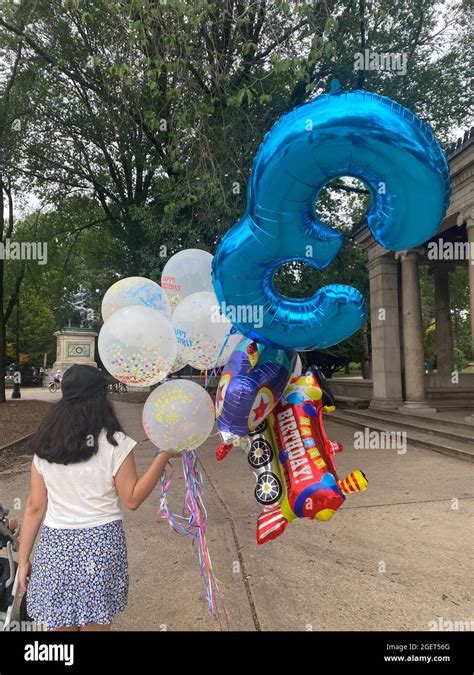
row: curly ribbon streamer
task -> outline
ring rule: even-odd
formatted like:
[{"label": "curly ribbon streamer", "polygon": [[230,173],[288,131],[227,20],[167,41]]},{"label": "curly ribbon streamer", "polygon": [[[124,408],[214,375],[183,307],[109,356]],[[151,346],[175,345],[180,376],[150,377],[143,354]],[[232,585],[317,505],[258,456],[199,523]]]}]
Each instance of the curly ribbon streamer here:
[{"label": "curly ribbon streamer", "polygon": [[214,573],[206,539],[207,519],[207,512],[202,497],[203,477],[198,465],[195,450],[183,453],[183,469],[185,481],[185,492],[183,502],[182,515],[173,514],[168,507],[168,493],[172,480],[172,475],[168,478],[164,475],[162,479],[162,494],[160,508],[162,518],[166,519],[174,531],[183,536],[192,536],[196,547],[201,577],[205,587],[208,606],[209,610],[217,621],[221,630],[229,628],[228,623],[229,613],[217,580]]},{"label": "curly ribbon streamer", "polygon": [[[218,623],[221,630],[229,628],[229,613],[217,580],[214,573],[206,538],[207,520],[207,513],[202,496],[204,481],[198,464],[198,460],[195,449],[183,453],[183,470],[185,482],[185,489],[181,514],[174,514],[170,509],[168,503],[168,496],[174,474],[168,476],[165,471],[161,479],[161,491],[159,512],[161,518],[167,521],[173,531],[182,536],[192,536],[197,553],[201,577],[205,587],[206,597],[209,610]],[[218,369],[216,365],[207,378],[205,389],[207,389],[213,380]],[[226,346],[232,331],[227,334],[217,359],[218,361]]]}]

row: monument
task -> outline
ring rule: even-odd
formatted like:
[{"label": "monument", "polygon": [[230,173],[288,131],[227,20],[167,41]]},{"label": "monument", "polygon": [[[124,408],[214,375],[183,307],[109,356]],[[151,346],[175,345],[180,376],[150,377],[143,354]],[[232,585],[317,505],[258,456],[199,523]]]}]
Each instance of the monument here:
[{"label": "monument", "polygon": [[75,364],[82,364],[97,367],[95,359],[96,340],[98,333],[91,329],[90,324],[94,317],[93,310],[85,306],[88,292],[80,285],[77,292],[71,294],[68,303],[72,310],[72,316],[68,326],[54,333],[57,339],[57,356],[53,368],[54,372],[60,370],[62,374],[70,367]]}]

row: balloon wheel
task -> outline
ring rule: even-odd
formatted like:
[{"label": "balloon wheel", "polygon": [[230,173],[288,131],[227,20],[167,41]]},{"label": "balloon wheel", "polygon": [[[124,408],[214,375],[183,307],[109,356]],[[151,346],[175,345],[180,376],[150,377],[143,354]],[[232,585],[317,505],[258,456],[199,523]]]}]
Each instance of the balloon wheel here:
[{"label": "balloon wheel", "polygon": [[271,462],[273,455],[271,447],[265,439],[256,439],[252,441],[248,456],[249,464],[254,468],[259,468]]},{"label": "balloon wheel", "polygon": [[279,500],[282,494],[282,488],[279,480],[275,474],[268,472],[259,476],[255,490],[255,497],[258,502],[263,505],[273,504]]},{"label": "balloon wheel", "polygon": [[266,430],[267,426],[267,421],[263,420],[256,428],[250,431],[249,430],[249,435],[252,436],[263,433]]}]

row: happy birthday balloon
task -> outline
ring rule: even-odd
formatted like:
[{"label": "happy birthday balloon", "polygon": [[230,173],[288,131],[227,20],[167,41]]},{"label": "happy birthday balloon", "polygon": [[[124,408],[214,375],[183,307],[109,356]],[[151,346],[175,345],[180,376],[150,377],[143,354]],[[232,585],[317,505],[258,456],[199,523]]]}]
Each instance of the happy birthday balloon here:
[{"label": "happy birthday balloon", "polygon": [[164,315],[148,307],[132,306],[115,311],[102,328],[99,335],[98,344],[99,353],[103,363],[108,372],[118,380],[130,385],[141,386],[147,386],[155,384],[163,380],[170,371],[175,361],[177,353],[177,344],[175,334],[170,322]]},{"label": "happy birthday balloon", "polygon": [[[172,322],[178,342],[178,352],[181,358],[194,368],[201,370],[209,370],[225,364],[236,345],[241,340],[242,336],[233,334],[229,335],[233,325],[221,314],[214,292],[199,292],[189,296],[182,301],[173,313]],[[222,347],[227,337],[226,347]]]},{"label": "happy birthday balloon", "polygon": [[156,388],[149,396],[144,407],[142,420],[144,429],[146,434],[153,444],[162,450],[178,452],[197,448],[205,442],[211,434],[214,423],[214,407],[212,399],[206,390],[195,382],[187,380],[170,380]]},{"label": "happy birthday balloon", "polygon": [[206,251],[198,249],[187,249],[177,253],[171,257],[164,267],[161,279],[161,284],[167,295],[173,310],[181,301],[190,295],[202,291],[213,292],[211,273],[212,255]]},{"label": "happy birthday balloon", "polygon": [[129,306],[144,306],[162,313],[169,318],[172,315],[168,298],[164,290],[155,282],[146,278],[134,276],[123,279],[118,281],[109,288],[105,294],[102,303],[102,316],[105,323],[114,312]]}]

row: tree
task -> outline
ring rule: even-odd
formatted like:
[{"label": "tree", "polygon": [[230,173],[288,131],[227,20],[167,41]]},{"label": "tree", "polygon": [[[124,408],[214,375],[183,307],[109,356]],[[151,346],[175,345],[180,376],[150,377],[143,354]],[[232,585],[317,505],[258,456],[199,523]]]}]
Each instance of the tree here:
[{"label": "tree", "polygon": [[[37,2],[32,5],[27,26],[17,26],[11,1],[5,3],[0,25],[9,33],[20,37],[30,58],[41,74],[33,95],[39,111],[35,124],[23,136],[24,173],[50,196],[53,188],[59,198],[72,190],[94,195],[101,204],[106,225],[127,247],[130,253],[129,272],[139,272],[142,268],[140,253],[144,238],[145,205],[151,205],[153,222],[164,220],[176,209],[176,200],[170,201],[170,194],[183,195],[179,205],[182,218],[195,201],[196,175],[200,174],[199,198],[207,195],[209,174],[193,161],[197,147],[208,144],[206,117],[218,114],[221,105],[231,101],[238,105],[251,100],[252,69],[276,52],[282,41],[307,28],[309,22],[303,18],[294,29],[291,18],[263,3],[219,2],[215,3],[75,1],[65,2]],[[263,25],[272,19],[276,37],[272,43],[264,36],[264,52],[255,51]],[[175,240],[171,231],[164,241],[171,247]]]},{"label": "tree", "polygon": [[[71,317],[71,308],[67,298],[82,285],[88,293],[88,308],[93,311],[92,329],[98,329],[101,324],[100,304],[105,291],[121,275],[116,271],[126,264],[126,257],[120,244],[110,233],[102,231],[97,221],[101,215],[100,206],[94,200],[81,196],[74,196],[64,200],[59,208],[43,212],[39,210],[16,222],[14,230],[15,241],[29,241],[33,239],[42,245],[47,255],[47,264],[40,264],[35,260],[24,261],[24,275],[21,291],[21,351],[28,354],[33,365],[42,365],[44,353],[48,353],[50,366],[56,355],[56,343],[53,333],[67,325]],[[17,273],[16,268],[22,262],[10,261],[5,278],[5,287],[8,292],[15,282]],[[7,340],[14,343],[16,326],[13,320],[7,330]]]},{"label": "tree", "polygon": [[[470,360],[471,350],[471,338],[469,308],[469,294],[468,271],[467,266],[457,265],[452,270],[449,275],[450,304],[454,346],[455,367],[461,371]],[[424,341],[426,360],[436,364],[437,351],[436,336],[436,316],[434,282],[434,278],[428,266],[420,266],[420,283],[423,313]]]},{"label": "tree", "polygon": [[28,81],[28,71],[24,69],[23,45],[21,40],[7,36],[2,57],[0,92],[0,404],[5,402],[6,333],[6,327],[17,301],[19,290],[24,274],[25,265],[21,262],[16,268],[16,275],[8,293],[5,292],[5,251],[13,234],[15,218],[14,213],[15,202],[14,193],[19,176],[13,165],[12,160],[18,150],[17,139],[17,131],[21,124],[22,116],[26,114],[26,106],[25,85]]},{"label": "tree", "polygon": [[[300,2],[296,0],[169,0],[165,3],[149,0],[0,0],[0,45],[12,60],[20,44],[23,82],[19,93],[28,98],[12,167],[44,201],[60,207],[70,195],[79,195],[97,202],[89,223],[82,221],[79,233],[72,223],[72,243],[76,246],[96,228],[121,245],[121,273],[159,274],[167,256],[188,245],[214,250],[222,234],[239,218],[245,208],[246,184],[255,152],[265,133],[281,114],[328,89],[331,78],[337,77],[344,88],[360,87],[390,96],[431,122],[442,141],[447,140],[452,127],[462,125],[473,98],[466,78],[473,60],[469,40],[469,9],[467,1],[433,3],[429,0],[405,0]],[[336,263],[309,284],[302,275],[296,279],[313,292],[319,282],[345,277],[347,265],[361,290],[367,287],[364,267],[359,280],[360,254],[351,243]],[[406,72],[355,69],[355,55],[367,48],[377,53],[393,52],[406,57]],[[339,183],[332,187],[349,195],[355,189],[352,184]]]}]

